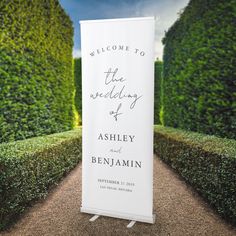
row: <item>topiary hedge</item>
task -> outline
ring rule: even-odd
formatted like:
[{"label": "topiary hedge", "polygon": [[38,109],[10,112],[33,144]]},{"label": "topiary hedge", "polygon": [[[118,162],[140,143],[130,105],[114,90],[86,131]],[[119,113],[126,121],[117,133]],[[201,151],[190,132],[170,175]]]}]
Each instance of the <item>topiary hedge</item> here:
[{"label": "topiary hedge", "polygon": [[154,103],[154,124],[161,124],[160,115],[162,103],[162,74],[163,62],[158,60],[156,61],[155,62],[155,86]]},{"label": "topiary hedge", "polygon": [[56,134],[7,143],[0,144],[0,230],[5,228],[9,225],[30,205],[32,201],[46,196],[49,187],[58,182],[64,174],[70,171],[81,160],[81,151],[82,147],[81,140],[81,130],[79,129]]},{"label": "topiary hedge", "polygon": [[74,61],[74,81],[76,90],[75,95],[75,106],[80,118],[79,122],[80,126],[82,122],[82,82],[81,65],[81,58],[75,58]]},{"label": "topiary hedge", "polygon": [[220,1],[210,0],[190,0],[189,4],[176,22],[167,32],[163,41],[165,45],[164,50],[164,68],[163,72],[164,80],[164,119],[165,125],[178,128],[212,134],[222,137],[232,138],[236,138],[236,95],[235,91],[236,81],[236,72],[235,68],[236,62],[236,42],[235,19],[236,0],[224,0]]},{"label": "topiary hedge", "polygon": [[236,140],[219,138],[213,136],[179,130],[177,129],[158,126],[155,127],[154,142],[154,152],[173,168],[199,192],[203,197],[207,199],[210,204],[215,207],[218,212],[224,217],[228,219],[233,223],[236,224]]},{"label": "topiary hedge", "polygon": [[74,83],[72,73],[72,58],[73,36],[73,30],[71,21],[62,8],[57,0],[38,0],[30,1],[26,0],[16,1],[1,0],[0,3],[0,96],[0,142],[7,142],[45,134],[64,131],[72,128],[74,119],[73,110],[73,97]]}]

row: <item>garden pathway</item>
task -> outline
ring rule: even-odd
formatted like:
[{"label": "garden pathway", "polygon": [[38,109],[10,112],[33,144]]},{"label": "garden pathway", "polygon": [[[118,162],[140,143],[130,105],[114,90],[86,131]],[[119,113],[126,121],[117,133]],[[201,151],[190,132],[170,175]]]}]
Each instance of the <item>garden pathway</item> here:
[{"label": "garden pathway", "polygon": [[27,212],[10,231],[2,233],[1,236],[57,236],[61,235],[66,236],[84,236],[89,235],[94,236],[99,235],[103,236],[108,235],[132,235],[183,236],[204,236],[231,236],[236,235],[236,230],[229,225],[216,214],[209,207],[195,191],[188,185],[175,173],[158,158],[154,158],[154,209],[157,214],[156,223],[152,225],[138,222],[130,229],[125,228],[129,221],[105,217],[101,217],[94,222],[89,222],[91,215],[79,212],[81,201],[81,163],[76,167],[57,187],[53,189],[45,200],[38,203]]}]

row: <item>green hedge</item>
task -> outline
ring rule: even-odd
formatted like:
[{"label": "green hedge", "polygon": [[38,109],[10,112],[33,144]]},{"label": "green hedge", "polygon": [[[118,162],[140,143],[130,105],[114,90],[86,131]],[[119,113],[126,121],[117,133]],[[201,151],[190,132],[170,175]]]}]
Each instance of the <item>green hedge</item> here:
[{"label": "green hedge", "polygon": [[160,115],[162,103],[162,74],[163,62],[158,60],[156,61],[155,62],[155,90],[154,99],[154,124],[162,124],[160,119]]},{"label": "green hedge", "polygon": [[189,132],[176,129],[159,126],[155,126],[154,143],[154,150],[156,154],[173,168],[199,192],[203,197],[207,199],[210,204],[215,207],[222,216],[228,219],[233,223],[236,224],[236,141],[232,139],[228,139],[218,138],[214,136],[206,135],[193,132]]},{"label": "green hedge", "polygon": [[73,107],[73,97],[74,83],[72,73],[72,60],[73,32],[72,23],[69,17],[67,16],[57,0],[36,0],[30,1],[26,0],[16,1],[1,0],[0,3],[0,96],[0,142],[6,142],[68,130],[72,128],[74,120]]},{"label": "green hedge", "polygon": [[235,90],[236,82],[236,72],[235,68],[236,62],[236,42],[235,19],[236,0],[224,0],[220,1],[210,0],[191,0],[186,8],[174,25],[167,32],[163,41],[165,45],[164,50],[164,67],[163,71],[164,81],[164,119],[165,125],[173,127],[216,135],[221,137],[236,138],[236,94]]},{"label": "green hedge", "polygon": [[82,83],[81,66],[81,58],[75,58],[74,61],[74,82],[76,90],[75,95],[75,106],[80,118],[79,123],[80,126],[82,123]]},{"label": "green hedge", "polygon": [[10,224],[32,203],[32,201],[46,196],[49,187],[58,182],[64,174],[70,171],[78,163],[81,158],[81,151],[82,147],[81,142],[81,129],[76,129],[74,130],[56,134],[7,143],[0,144],[0,229],[4,229]]}]

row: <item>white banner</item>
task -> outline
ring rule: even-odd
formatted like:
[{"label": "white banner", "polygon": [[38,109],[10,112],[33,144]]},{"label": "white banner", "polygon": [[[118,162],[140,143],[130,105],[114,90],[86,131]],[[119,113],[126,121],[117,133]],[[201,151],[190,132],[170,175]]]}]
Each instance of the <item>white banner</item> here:
[{"label": "white banner", "polygon": [[81,211],[83,212],[151,223],[154,223],[153,210],[153,117],[154,95],[154,17],[149,17],[137,18],[81,21],[82,78],[83,138],[82,183],[82,204]]}]

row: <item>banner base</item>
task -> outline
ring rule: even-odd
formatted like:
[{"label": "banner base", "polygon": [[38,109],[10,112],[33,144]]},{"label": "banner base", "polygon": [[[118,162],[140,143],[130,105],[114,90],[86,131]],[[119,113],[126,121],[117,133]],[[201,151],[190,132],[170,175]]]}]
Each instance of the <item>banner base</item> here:
[{"label": "banner base", "polygon": [[90,214],[106,216],[111,217],[122,219],[147,223],[154,224],[155,222],[156,215],[154,214],[150,217],[145,216],[133,215],[126,214],[118,212],[105,211],[103,210],[93,208],[89,208],[81,207],[80,210],[81,212]]},{"label": "banner base", "polygon": [[137,221],[131,221],[127,226],[127,228],[132,228],[136,222]]}]

